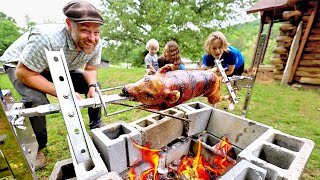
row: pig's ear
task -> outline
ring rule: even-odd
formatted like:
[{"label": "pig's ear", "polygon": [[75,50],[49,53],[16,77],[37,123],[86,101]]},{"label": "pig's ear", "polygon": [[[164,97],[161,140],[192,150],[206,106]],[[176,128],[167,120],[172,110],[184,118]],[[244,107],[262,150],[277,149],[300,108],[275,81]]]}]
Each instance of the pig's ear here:
[{"label": "pig's ear", "polygon": [[171,91],[167,93],[166,94],[165,100],[164,100],[166,104],[172,104],[178,101],[180,97],[180,92],[177,90],[173,90],[175,91]]}]

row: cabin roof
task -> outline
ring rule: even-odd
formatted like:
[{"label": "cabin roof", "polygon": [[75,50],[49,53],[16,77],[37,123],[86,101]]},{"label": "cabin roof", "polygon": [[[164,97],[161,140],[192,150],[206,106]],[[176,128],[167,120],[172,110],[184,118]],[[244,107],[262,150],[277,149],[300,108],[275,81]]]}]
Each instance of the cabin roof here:
[{"label": "cabin roof", "polygon": [[289,0],[261,0],[257,2],[251,7],[251,8],[246,11],[248,13],[246,14],[254,13],[260,11],[268,11],[276,9],[288,7],[289,6],[288,1],[291,1]]}]

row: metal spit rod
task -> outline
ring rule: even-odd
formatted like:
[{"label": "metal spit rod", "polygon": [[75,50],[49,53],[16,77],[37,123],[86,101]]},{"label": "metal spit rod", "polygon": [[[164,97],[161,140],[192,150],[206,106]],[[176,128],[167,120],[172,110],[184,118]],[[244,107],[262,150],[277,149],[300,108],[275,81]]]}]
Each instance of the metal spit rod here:
[{"label": "metal spit rod", "polygon": [[191,122],[190,120],[185,118],[179,117],[166,113],[160,112],[156,110],[148,109],[144,108],[144,106],[135,106],[119,102],[111,102],[111,104],[123,105],[124,106],[132,107],[132,109],[138,109],[154,113],[170,117],[180,120],[190,123]]}]

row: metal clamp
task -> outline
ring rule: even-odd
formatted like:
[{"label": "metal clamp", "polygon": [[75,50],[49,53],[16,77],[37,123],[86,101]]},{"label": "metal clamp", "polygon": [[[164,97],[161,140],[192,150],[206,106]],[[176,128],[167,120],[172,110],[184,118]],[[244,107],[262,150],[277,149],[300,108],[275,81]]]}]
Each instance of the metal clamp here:
[{"label": "metal clamp", "polygon": [[223,69],[221,62],[224,60],[215,59],[215,64],[218,69],[220,73],[223,78],[223,81],[226,85],[228,91],[231,96],[233,103],[236,104],[238,103],[238,99],[235,94],[234,90],[231,84],[229,79],[226,74],[224,68]]},{"label": "metal clamp", "polygon": [[252,81],[253,79],[252,77],[242,76],[237,76],[233,75],[235,76],[229,77],[230,82],[231,81],[234,81],[234,86],[236,89],[243,88],[251,88]]},{"label": "metal clamp", "polygon": [[14,127],[15,126],[17,128],[21,129],[22,130],[26,130],[26,127],[24,122],[25,118],[26,117],[21,116],[19,117],[14,118],[12,121],[11,121]]},{"label": "metal clamp", "polygon": [[100,101],[104,110],[104,115],[107,116],[107,106],[105,102],[103,100],[102,94],[100,89],[99,86],[95,86],[95,89],[98,94]]}]

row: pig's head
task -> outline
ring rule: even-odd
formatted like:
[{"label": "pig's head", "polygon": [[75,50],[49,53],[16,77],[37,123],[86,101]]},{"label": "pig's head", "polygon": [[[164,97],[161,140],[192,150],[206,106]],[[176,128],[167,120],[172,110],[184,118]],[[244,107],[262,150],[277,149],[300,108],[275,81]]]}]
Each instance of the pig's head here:
[{"label": "pig's head", "polygon": [[170,90],[171,85],[169,81],[167,80],[165,76],[157,73],[156,75],[150,75],[146,76],[140,80],[135,83],[128,84],[124,86],[123,85],[122,91],[123,95],[141,103],[147,105],[163,107],[169,106],[169,105],[174,103],[179,100],[180,96],[180,92],[177,90]]}]

